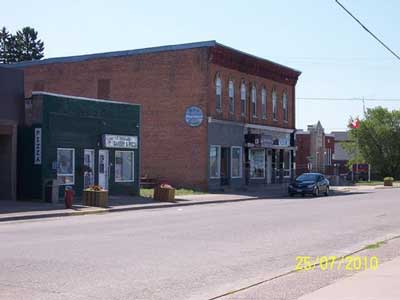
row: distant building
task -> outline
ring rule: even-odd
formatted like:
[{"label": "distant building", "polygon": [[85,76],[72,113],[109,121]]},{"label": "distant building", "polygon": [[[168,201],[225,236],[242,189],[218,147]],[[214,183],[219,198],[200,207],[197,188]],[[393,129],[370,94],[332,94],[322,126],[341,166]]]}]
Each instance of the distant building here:
[{"label": "distant building", "polygon": [[314,125],[308,125],[307,131],[298,130],[296,133],[296,144],[297,148],[296,159],[296,174],[298,175],[305,172],[319,172],[330,175],[334,174],[332,157],[335,152],[335,137],[331,134],[325,134],[324,129],[319,120],[318,123]]},{"label": "distant building", "polygon": [[333,160],[334,164],[338,165],[339,169],[339,174],[345,174],[349,172],[350,171],[347,165],[348,162],[351,158],[349,154],[345,151],[343,147],[343,143],[345,143],[349,141],[348,131],[335,131],[330,133],[335,137],[335,141],[334,152]]}]

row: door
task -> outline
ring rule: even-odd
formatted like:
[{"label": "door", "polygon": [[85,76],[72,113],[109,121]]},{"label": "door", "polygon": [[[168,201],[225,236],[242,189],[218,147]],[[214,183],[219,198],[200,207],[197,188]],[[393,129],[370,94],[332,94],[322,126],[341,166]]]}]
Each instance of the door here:
[{"label": "door", "polygon": [[108,190],[109,186],[109,151],[107,150],[99,150],[99,159],[98,178],[99,186],[103,188]]},{"label": "door", "polygon": [[266,168],[267,172],[267,184],[271,184],[272,180],[272,157],[271,150],[267,150]]},{"label": "door", "polygon": [[221,185],[228,185],[229,183],[230,172],[229,163],[229,159],[230,157],[229,148],[225,147],[221,147]]}]

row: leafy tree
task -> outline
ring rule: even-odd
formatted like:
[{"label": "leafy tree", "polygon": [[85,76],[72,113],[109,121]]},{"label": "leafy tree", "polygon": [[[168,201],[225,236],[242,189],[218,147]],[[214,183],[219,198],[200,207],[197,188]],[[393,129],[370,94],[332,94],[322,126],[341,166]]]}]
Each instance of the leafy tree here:
[{"label": "leafy tree", "polygon": [[0,32],[0,63],[9,63],[32,60],[41,59],[44,55],[44,43],[38,37],[38,33],[33,28],[29,27],[25,27],[20,30],[14,35],[10,34],[4,26]]},{"label": "leafy tree", "polygon": [[373,169],[382,177],[391,176],[396,178],[400,178],[400,110],[389,111],[387,108],[377,107],[372,109],[368,109],[363,120],[360,120],[358,128],[350,128],[349,135],[351,142],[345,144],[345,148],[349,154],[353,156],[352,162],[367,162],[371,164]]}]

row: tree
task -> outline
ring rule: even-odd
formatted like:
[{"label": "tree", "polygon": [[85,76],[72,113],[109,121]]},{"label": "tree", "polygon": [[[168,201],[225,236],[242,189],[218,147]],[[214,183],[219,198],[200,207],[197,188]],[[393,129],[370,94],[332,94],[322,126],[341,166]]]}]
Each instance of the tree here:
[{"label": "tree", "polygon": [[359,162],[368,162],[381,177],[391,176],[400,179],[400,110],[389,111],[387,108],[377,107],[372,109],[368,109],[363,120],[359,120],[358,128],[350,127],[349,136],[352,142],[346,143],[345,147],[347,151],[351,155]]},{"label": "tree", "polygon": [[4,26],[0,32],[0,63],[9,63],[39,59],[41,59],[44,55],[44,43],[38,37],[38,32],[30,27],[25,27],[20,30],[14,35],[10,34]]}]

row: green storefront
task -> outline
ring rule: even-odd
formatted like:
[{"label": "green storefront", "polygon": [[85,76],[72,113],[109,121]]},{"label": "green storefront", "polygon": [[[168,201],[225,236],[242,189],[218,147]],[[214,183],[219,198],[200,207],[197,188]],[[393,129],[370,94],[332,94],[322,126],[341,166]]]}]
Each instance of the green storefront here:
[{"label": "green storefront", "polygon": [[41,199],[47,198],[50,185],[58,186],[58,194],[62,195],[67,186],[71,186],[75,191],[77,196],[81,195],[83,189],[94,184],[108,190],[111,195],[139,195],[140,161],[140,105],[111,101],[68,96],[42,92],[33,92],[32,98],[26,101],[25,125],[20,143],[20,153],[22,168],[20,175],[22,198]]}]

